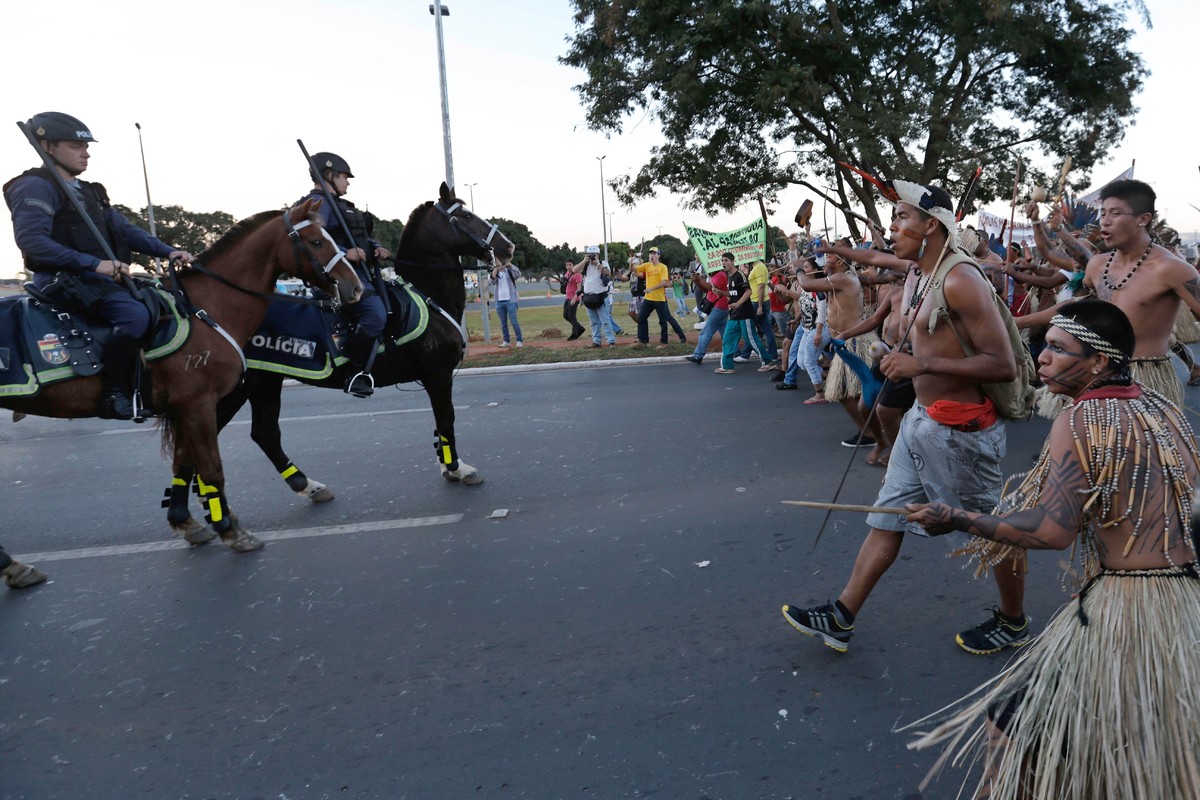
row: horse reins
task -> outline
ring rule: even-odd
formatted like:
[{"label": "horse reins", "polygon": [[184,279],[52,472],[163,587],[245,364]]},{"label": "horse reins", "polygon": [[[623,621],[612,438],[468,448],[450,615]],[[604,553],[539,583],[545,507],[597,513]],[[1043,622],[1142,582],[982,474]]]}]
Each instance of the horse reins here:
[{"label": "horse reins", "polygon": [[[273,293],[265,293],[243,287],[204,267],[202,263],[194,260],[187,268],[210,278],[225,286],[252,297],[270,302],[280,301],[295,304],[310,305],[337,310],[341,304],[340,297],[329,274],[339,260],[344,260],[345,254],[325,231],[321,233],[332,243],[336,253],[323,267],[313,254],[309,252],[309,269],[315,277],[320,269],[322,279],[320,289],[333,288],[330,301]],[[247,367],[245,356],[242,348],[225,329],[202,308],[195,307],[188,296],[185,288],[176,271],[176,263],[181,259],[175,258],[168,261],[168,273],[171,284],[169,290],[189,316],[194,316],[206,324],[229,343],[238,355],[245,373]],[[289,212],[285,210],[282,215],[286,234],[292,245],[298,267],[298,278],[305,266],[301,256],[304,249],[300,243],[299,230],[314,224],[311,220],[305,220],[296,225],[291,225]],[[302,278],[307,285],[309,280]]]}]

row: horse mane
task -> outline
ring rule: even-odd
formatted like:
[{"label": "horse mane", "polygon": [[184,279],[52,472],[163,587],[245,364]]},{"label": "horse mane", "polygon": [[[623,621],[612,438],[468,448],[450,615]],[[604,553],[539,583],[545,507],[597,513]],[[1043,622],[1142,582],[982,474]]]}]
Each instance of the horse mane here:
[{"label": "horse mane", "polygon": [[403,252],[407,252],[412,245],[412,240],[418,228],[417,223],[433,205],[435,201],[426,201],[412,211],[409,218],[402,231],[400,241],[397,246],[397,250]]},{"label": "horse mane", "polygon": [[217,260],[252,232],[260,227],[269,218],[280,214],[280,210],[268,210],[253,215],[239,221],[215,242],[196,257],[199,261],[210,261]]}]

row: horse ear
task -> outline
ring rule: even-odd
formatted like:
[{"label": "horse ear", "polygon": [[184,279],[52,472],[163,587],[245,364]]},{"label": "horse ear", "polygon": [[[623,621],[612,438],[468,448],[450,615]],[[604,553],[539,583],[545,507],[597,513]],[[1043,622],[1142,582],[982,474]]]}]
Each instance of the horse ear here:
[{"label": "horse ear", "polygon": [[317,211],[321,204],[321,198],[306,198],[304,201],[291,208],[290,216],[299,219],[306,219],[311,214]]},{"label": "horse ear", "polygon": [[448,202],[454,199],[454,193],[452,188],[443,180],[440,187],[440,199],[444,202]]}]

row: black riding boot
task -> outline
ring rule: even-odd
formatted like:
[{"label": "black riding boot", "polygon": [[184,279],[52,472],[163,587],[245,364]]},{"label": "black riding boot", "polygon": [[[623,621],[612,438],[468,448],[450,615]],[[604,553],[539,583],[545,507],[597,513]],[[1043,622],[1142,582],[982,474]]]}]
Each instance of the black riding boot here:
[{"label": "black riding boot", "polygon": [[374,381],[366,369],[368,361],[376,345],[376,339],[370,338],[355,336],[345,351],[349,361],[349,373],[344,386],[344,392],[363,398],[372,396],[374,389]]},{"label": "black riding boot", "polygon": [[133,373],[136,360],[140,354],[140,341],[115,328],[112,336],[106,344],[104,350],[104,369],[102,374],[103,386],[99,414],[99,418],[127,420],[133,419],[134,413],[131,395],[130,377]]}]

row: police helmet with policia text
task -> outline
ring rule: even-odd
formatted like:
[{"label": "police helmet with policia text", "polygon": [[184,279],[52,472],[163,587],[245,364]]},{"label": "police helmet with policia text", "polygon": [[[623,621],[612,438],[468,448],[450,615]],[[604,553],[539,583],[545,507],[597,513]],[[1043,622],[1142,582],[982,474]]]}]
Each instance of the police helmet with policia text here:
[{"label": "police helmet with policia text", "polygon": [[[343,173],[351,178],[355,177],[352,172],[349,165],[342,157],[330,152],[318,152],[312,156],[312,162],[323,175],[326,170],[332,170],[334,174]],[[317,176],[313,174],[310,168],[310,175],[315,183],[317,180]]]},{"label": "police helmet with policia text", "polygon": [[37,140],[53,142],[66,140],[73,141],[93,142],[97,141],[85,124],[76,118],[60,112],[42,112],[34,116],[27,122],[27,126]]}]

